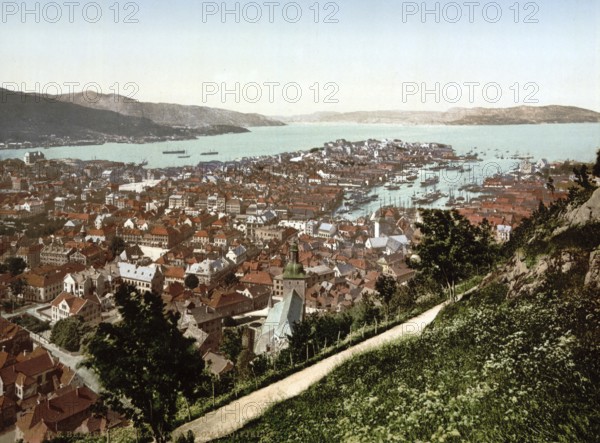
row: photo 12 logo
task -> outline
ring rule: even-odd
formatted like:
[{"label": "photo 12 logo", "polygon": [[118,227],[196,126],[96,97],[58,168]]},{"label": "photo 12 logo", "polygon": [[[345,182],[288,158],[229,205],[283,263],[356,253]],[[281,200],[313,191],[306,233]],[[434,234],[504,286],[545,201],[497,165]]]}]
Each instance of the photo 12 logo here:
[{"label": "photo 12 logo", "polygon": [[[425,181],[435,179],[440,182],[453,186],[459,186],[462,184],[470,183],[475,184],[480,183],[488,177],[499,176],[503,175],[506,170],[503,171],[502,165],[494,161],[488,161],[484,163],[472,163],[467,171],[465,170],[460,163],[449,163],[446,168],[436,171],[424,167],[418,170],[418,177],[420,181]],[[416,171],[412,164],[401,164],[400,175],[408,176]]]},{"label": "photo 12 logo", "polygon": [[202,23],[219,20],[223,23],[274,23],[278,21],[289,23],[297,23],[304,19],[316,23],[334,24],[339,23],[338,14],[340,10],[339,4],[334,2],[314,3],[309,6],[305,7],[296,2],[288,2],[284,3],[276,2],[247,2],[243,3],[237,2],[223,3],[211,2],[202,2]]},{"label": "photo 12 logo", "polygon": [[2,23],[18,22],[23,23],[73,23],[80,21],[93,24],[102,21],[111,21],[115,23],[135,24],[140,22],[138,16],[140,9],[139,3],[131,2],[120,3],[116,2],[106,8],[96,2],[89,2],[83,3],[70,1],[61,3],[55,2],[1,2],[0,13]]},{"label": "photo 12 logo", "polygon": [[438,82],[432,83],[402,82],[402,103],[417,102],[424,104],[429,103],[446,103],[450,104],[465,103],[471,104],[483,102],[493,104],[500,102],[507,93],[514,104],[536,104],[540,102],[537,96],[540,90],[539,84],[533,82],[515,83],[503,86],[499,83],[495,82],[482,83],[473,81],[460,83],[456,82],[443,83]]},{"label": "photo 12 logo", "polygon": [[43,83],[37,82],[33,84],[10,82],[2,82],[0,85],[0,103],[6,103],[9,97],[19,95],[22,103],[27,101],[42,102],[75,101],[76,95],[81,93],[81,100],[88,103],[97,103],[103,95],[110,95],[115,102],[131,103],[136,101],[135,97],[138,93],[140,89],[138,84],[133,82],[119,83],[117,81],[104,90],[100,84],[94,82],[90,82],[83,84],[79,82],[53,82]]},{"label": "photo 12 logo", "polygon": [[282,101],[286,103],[299,103],[303,98],[310,99],[315,103],[332,104],[340,103],[337,95],[340,90],[339,85],[334,82],[327,82],[323,83],[317,82],[304,86],[297,82],[282,83],[278,82],[264,82],[232,83],[202,82],[202,103],[217,102],[222,104],[233,103],[263,103],[267,102],[272,104],[278,101]]},{"label": "photo 12 logo", "polygon": [[511,20],[515,23],[524,23],[528,24],[539,23],[538,15],[540,8],[539,3],[531,2],[521,3],[517,2],[505,7],[496,2],[488,2],[484,3],[473,2],[402,2],[402,22],[419,21],[423,23],[457,23],[467,21],[472,24],[478,21],[488,23],[497,23],[503,19]]},{"label": "photo 12 logo", "polygon": [[225,423],[226,422],[234,422],[243,423],[249,420],[257,417],[261,415],[275,403],[268,401],[259,402],[251,401],[245,402],[239,401],[235,401],[217,410],[209,411],[199,419],[202,422],[212,421]]}]

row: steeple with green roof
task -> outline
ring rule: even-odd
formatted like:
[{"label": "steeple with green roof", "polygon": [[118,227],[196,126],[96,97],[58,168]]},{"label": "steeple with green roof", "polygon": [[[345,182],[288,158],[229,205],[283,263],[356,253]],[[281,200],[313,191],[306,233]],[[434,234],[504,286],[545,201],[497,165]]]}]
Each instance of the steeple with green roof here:
[{"label": "steeple with green roof", "polygon": [[290,246],[290,254],[289,261],[284,269],[283,278],[286,279],[298,280],[306,278],[303,265],[298,261],[299,254],[298,245],[295,240]]}]

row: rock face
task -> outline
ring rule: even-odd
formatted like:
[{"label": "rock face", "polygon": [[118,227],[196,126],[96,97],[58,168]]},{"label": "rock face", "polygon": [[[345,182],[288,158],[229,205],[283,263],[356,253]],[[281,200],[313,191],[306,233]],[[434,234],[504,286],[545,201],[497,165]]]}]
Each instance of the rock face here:
[{"label": "rock face", "polygon": [[566,218],[570,223],[572,225],[582,225],[592,221],[600,221],[600,188],[598,188],[589,200],[581,206],[567,213]]},{"label": "rock face", "polygon": [[[549,275],[560,276],[559,279],[568,279],[571,272],[575,272],[585,274],[584,284],[594,289],[600,289],[600,246],[591,252],[589,248],[570,247],[556,250],[550,254],[540,255],[534,258],[530,257],[526,260],[522,252],[517,252],[513,258],[500,270],[501,281],[508,285],[510,298],[537,292],[544,283]],[[587,202],[576,208],[566,212],[561,224],[548,239],[550,243],[560,235],[570,230],[577,230],[579,226],[600,222],[600,188],[595,191]],[[497,278],[490,275],[490,279]]]},{"label": "rock face", "polygon": [[590,256],[588,271],[585,277],[585,281],[584,282],[585,286],[589,286],[595,289],[600,289],[600,248],[592,252]]}]

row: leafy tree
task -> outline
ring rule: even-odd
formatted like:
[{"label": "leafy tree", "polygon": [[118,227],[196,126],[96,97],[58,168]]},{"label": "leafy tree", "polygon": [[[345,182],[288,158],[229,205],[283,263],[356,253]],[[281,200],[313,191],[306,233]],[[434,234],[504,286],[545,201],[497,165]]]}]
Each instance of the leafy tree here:
[{"label": "leafy tree", "polygon": [[390,301],[389,306],[389,311],[388,315],[392,315],[399,312],[404,309],[408,309],[414,306],[418,295],[411,287],[411,282],[415,279],[411,279],[407,285],[403,285],[399,287],[396,293]]},{"label": "leafy tree", "polygon": [[375,320],[379,319],[380,315],[380,311],[375,305],[371,297],[366,294],[363,298],[362,302],[357,305],[355,309],[352,310],[352,314],[353,320],[352,326],[356,328],[375,323]]},{"label": "leafy tree", "polygon": [[255,357],[252,361],[252,365],[255,377],[259,377],[266,373],[269,368],[269,358],[264,354]]},{"label": "leafy tree", "polygon": [[313,329],[313,334],[318,347],[322,348],[333,345],[337,340],[338,336],[342,337],[342,333],[344,337],[348,334],[352,320],[350,316],[346,314],[336,314],[338,315],[325,314],[314,318]]},{"label": "leafy tree", "polygon": [[455,210],[450,211],[434,210],[422,210],[422,222],[416,224],[424,236],[414,250],[419,259],[410,261],[411,266],[425,273],[442,284],[448,289],[451,299],[455,300],[455,285],[458,281],[471,275],[482,267],[491,265],[495,257],[491,251],[492,245],[491,237],[488,224],[481,227],[473,225]]},{"label": "leafy tree", "polygon": [[545,185],[548,190],[553,194],[554,194],[555,190],[554,179],[550,176],[549,176]]},{"label": "leafy tree", "polygon": [[588,169],[587,165],[583,164],[578,167],[573,167],[573,172],[575,176],[575,182],[585,189],[589,189],[593,187],[589,181],[588,173]]},{"label": "leafy tree", "polygon": [[378,293],[378,296],[384,306],[386,310],[386,317],[389,316],[390,303],[397,291],[398,287],[396,280],[393,277],[384,275],[380,275],[375,284],[375,288]]},{"label": "leafy tree", "polygon": [[481,261],[475,264],[476,272],[480,272],[480,267],[484,268],[494,263],[498,258],[500,254],[500,246],[495,239],[495,230],[493,225],[489,222],[487,218],[484,218],[482,222],[477,227],[476,225],[479,243],[483,248],[481,252]]},{"label": "leafy tree", "polygon": [[80,349],[80,345],[82,336],[81,331],[81,320],[77,317],[69,317],[69,318],[58,321],[52,329],[50,341],[60,347],[72,352],[76,352]]},{"label": "leafy tree", "polygon": [[237,360],[238,356],[242,350],[242,337],[241,330],[236,328],[237,329],[225,329],[220,347],[221,352],[229,359],[234,362]]},{"label": "leafy tree", "polygon": [[288,348],[292,356],[294,363],[306,360],[314,354],[314,349],[309,346],[313,338],[311,323],[308,316],[304,321],[295,323],[294,325],[292,334],[288,338],[289,347]]},{"label": "leafy tree", "polygon": [[13,297],[16,296],[21,295],[25,289],[26,285],[23,279],[18,278],[12,281],[9,286],[10,286]]},{"label": "leafy tree", "polygon": [[196,388],[202,385],[205,377],[203,360],[195,348],[193,339],[185,338],[177,327],[178,314],[166,310],[160,296],[151,292],[139,294],[133,286],[122,284],[114,296],[122,320],[115,324],[101,323],[87,346],[87,357],[83,364],[97,373],[104,390],[103,397],[108,406],[125,414],[139,427],[147,425],[158,443],[166,443],[172,431],[179,395],[186,401],[197,394]]},{"label": "leafy tree", "polygon": [[38,319],[29,315],[25,314],[25,315],[13,318],[11,321],[34,333],[39,334],[50,329],[50,323]]},{"label": "leafy tree", "polygon": [[7,270],[12,276],[16,276],[22,274],[27,267],[26,262],[22,258],[18,257],[10,257],[5,260],[4,264]]},{"label": "leafy tree", "polygon": [[250,379],[253,374],[253,368],[252,366],[255,356],[251,350],[247,349],[243,349],[239,354],[237,359],[235,365],[236,370],[240,379],[245,380]]},{"label": "leafy tree", "polygon": [[198,287],[199,283],[199,281],[198,277],[194,274],[189,274],[185,277],[184,282],[185,286],[190,289],[194,289]]},{"label": "leafy tree", "polygon": [[600,149],[598,149],[598,150],[596,153],[596,161],[594,167],[593,165],[592,174],[595,176],[600,178]]},{"label": "leafy tree", "polygon": [[110,249],[113,257],[115,257],[121,254],[124,250],[126,246],[126,243],[123,238],[116,236],[111,240],[110,245]]},{"label": "leafy tree", "polygon": [[233,272],[228,274],[223,278],[223,282],[224,286],[231,286],[235,285],[239,283],[239,279]]}]

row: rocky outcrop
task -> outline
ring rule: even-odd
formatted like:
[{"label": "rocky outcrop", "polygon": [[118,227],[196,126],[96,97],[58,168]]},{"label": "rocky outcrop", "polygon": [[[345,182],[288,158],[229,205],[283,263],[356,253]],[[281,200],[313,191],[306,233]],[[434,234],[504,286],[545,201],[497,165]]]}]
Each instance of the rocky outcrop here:
[{"label": "rocky outcrop", "polygon": [[586,274],[584,284],[595,289],[600,289],[600,248],[594,251],[590,254],[589,265],[588,270]]},{"label": "rocky outcrop", "polygon": [[510,261],[500,273],[501,277],[500,281],[508,286],[508,297],[516,297],[535,293],[542,287],[549,275],[560,275],[567,278],[571,272],[587,272],[586,279],[586,285],[596,285],[593,287],[600,287],[600,250],[596,250],[591,255],[584,251],[560,251],[552,255],[538,256],[534,263],[527,263],[517,256]]},{"label": "rocky outcrop", "polygon": [[[592,195],[585,203],[578,207],[567,210],[558,226],[546,239],[550,245],[554,241],[563,246],[548,249],[550,253],[533,257],[525,258],[523,251],[518,251],[512,259],[495,276],[491,276],[490,280],[498,279],[509,287],[509,297],[514,297],[533,293],[540,289],[549,276],[567,281],[574,272],[585,277],[585,285],[600,290],[600,247],[593,250],[585,244],[586,240],[576,236],[588,225],[600,222],[600,187]],[[559,237],[571,235],[575,243],[566,243]],[[588,235],[595,236],[596,231],[592,230]]]},{"label": "rocky outcrop", "polygon": [[600,221],[600,188],[598,188],[587,202],[575,209],[570,211],[566,214],[566,220],[572,225],[582,225],[594,221]]}]

